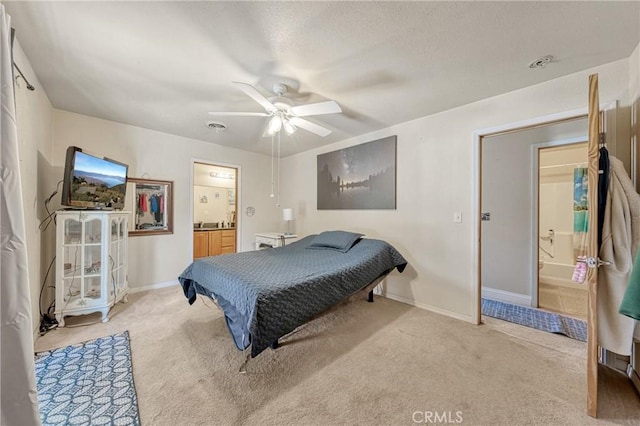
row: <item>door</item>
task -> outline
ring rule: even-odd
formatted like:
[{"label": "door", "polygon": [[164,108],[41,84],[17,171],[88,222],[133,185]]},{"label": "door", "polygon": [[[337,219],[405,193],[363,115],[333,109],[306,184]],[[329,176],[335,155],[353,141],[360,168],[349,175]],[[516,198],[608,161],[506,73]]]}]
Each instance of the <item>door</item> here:
[{"label": "door", "polygon": [[597,324],[597,299],[598,293],[597,289],[598,255],[597,230],[598,216],[598,193],[597,189],[599,154],[600,122],[599,103],[598,74],[589,75],[588,144],[588,218],[587,243],[587,257],[589,266],[587,275],[588,295],[587,324],[587,410],[588,416],[597,417],[598,383],[598,347]]}]

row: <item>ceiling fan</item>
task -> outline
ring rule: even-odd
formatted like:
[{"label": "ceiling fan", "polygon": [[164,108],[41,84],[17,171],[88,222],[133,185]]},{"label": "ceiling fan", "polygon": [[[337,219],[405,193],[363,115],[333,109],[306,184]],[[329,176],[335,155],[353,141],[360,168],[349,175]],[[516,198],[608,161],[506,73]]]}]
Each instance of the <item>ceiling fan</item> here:
[{"label": "ceiling fan", "polygon": [[233,84],[261,105],[267,112],[208,112],[214,116],[246,116],[271,117],[263,135],[264,136],[271,136],[283,129],[289,135],[293,134],[299,127],[322,137],[329,135],[332,131],[301,117],[305,117],[343,112],[338,103],[332,100],[310,104],[294,106],[292,101],[284,96],[288,90],[287,84],[279,83],[275,84],[273,90],[276,96],[268,99],[249,84],[240,82],[233,82]]}]

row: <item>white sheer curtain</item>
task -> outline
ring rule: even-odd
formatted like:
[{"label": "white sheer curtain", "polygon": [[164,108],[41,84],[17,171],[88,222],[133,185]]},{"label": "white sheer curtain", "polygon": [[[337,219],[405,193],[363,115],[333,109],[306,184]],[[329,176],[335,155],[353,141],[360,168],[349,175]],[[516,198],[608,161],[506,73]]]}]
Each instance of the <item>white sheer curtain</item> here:
[{"label": "white sheer curtain", "polygon": [[41,421],[38,412],[33,352],[33,338],[27,255],[25,243],[25,228],[18,151],[18,144],[15,109],[15,94],[13,85],[10,18],[5,11],[4,6],[0,4],[0,80],[1,90],[0,135],[0,235],[1,250],[0,271],[0,373],[1,384],[0,393],[0,424],[4,426],[23,425],[40,425]]}]

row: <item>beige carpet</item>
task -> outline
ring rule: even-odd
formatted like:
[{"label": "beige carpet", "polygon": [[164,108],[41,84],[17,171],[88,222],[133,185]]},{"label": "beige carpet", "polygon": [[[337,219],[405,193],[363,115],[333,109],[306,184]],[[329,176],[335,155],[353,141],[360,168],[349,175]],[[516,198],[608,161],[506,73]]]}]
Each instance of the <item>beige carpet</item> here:
[{"label": "beige carpet", "polygon": [[[360,300],[339,307],[306,325],[283,341],[282,347],[274,351],[270,349],[248,363],[248,374],[237,374],[245,356],[234,347],[221,314],[209,300],[190,306],[177,287],[131,295],[129,304],[119,304],[112,310],[110,323],[55,330],[36,341],[37,350],[53,348],[125,330],[130,331],[134,375],[143,425],[284,425],[412,425],[415,412],[448,413],[454,421],[458,412],[467,425],[551,425],[640,424],[640,401],[625,378],[614,373],[606,379],[622,390],[612,399],[617,402],[601,408],[602,421],[586,416],[585,344],[565,337],[546,333],[490,318],[480,327],[378,297],[373,305]],[[424,422],[424,414],[417,414],[414,419]]]}]

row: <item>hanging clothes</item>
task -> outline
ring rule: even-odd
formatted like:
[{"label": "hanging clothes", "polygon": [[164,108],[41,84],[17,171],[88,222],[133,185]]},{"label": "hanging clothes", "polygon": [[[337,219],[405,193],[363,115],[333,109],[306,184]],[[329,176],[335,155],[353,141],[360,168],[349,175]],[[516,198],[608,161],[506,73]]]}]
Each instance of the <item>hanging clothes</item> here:
[{"label": "hanging clothes", "polygon": [[602,232],[604,224],[604,220],[606,204],[606,199],[608,190],[610,174],[610,167],[609,154],[607,148],[603,146],[600,148],[599,155],[599,165],[598,188],[598,251],[602,246]]},{"label": "hanging clothes", "polygon": [[150,212],[153,214],[156,224],[160,224],[163,223],[164,210],[163,201],[163,196],[158,194],[153,194],[150,199],[150,206],[151,204]]},{"label": "hanging clothes", "polygon": [[154,214],[159,210],[159,206],[157,197],[155,194],[150,197],[150,213],[154,213]]},{"label": "hanging clothes", "polygon": [[619,309],[619,313],[640,321],[640,250],[638,250],[634,262],[630,279],[621,304]]},{"label": "hanging clothes", "polygon": [[143,215],[146,211],[147,213],[148,207],[147,198],[145,194],[139,194],[139,209],[142,213],[140,214]]},{"label": "hanging clothes", "polygon": [[635,324],[633,319],[619,314],[619,309],[630,279],[634,257],[640,243],[640,196],[635,190],[622,162],[613,156],[609,156],[610,165],[609,186],[607,193],[602,234],[602,246],[599,252],[599,257],[604,261],[612,262],[610,266],[603,266],[598,269],[598,344],[608,350],[621,355],[630,355]]}]

